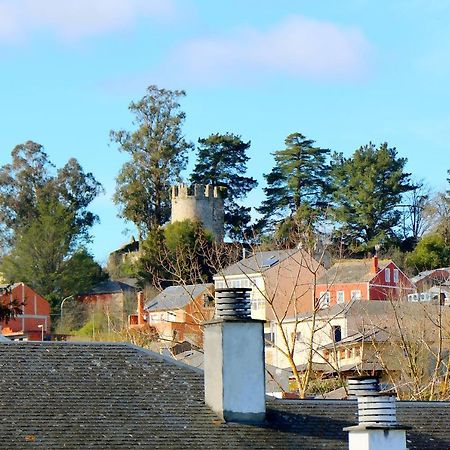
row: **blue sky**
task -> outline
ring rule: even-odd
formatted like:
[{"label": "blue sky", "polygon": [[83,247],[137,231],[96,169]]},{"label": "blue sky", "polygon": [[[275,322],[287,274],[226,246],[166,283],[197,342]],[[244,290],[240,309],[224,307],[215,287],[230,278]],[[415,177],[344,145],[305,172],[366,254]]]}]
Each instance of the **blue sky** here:
[{"label": "blue sky", "polygon": [[417,179],[424,178],[434,190],[445,190],[450,158],[450,2],[433,0],[341,0],[304,1],[228,0],[0,0],[0,164],[8,163],[13,146],[30,139],[42,144],[54,163],[60,167],[71,157],[77,157],[85,171],[91,171],[105,187],[106,193],[91,206],[102,222],[93,229],[94,239],[91,248],[98,261],[104,263],[110,252],[129,239],[133,228],[116,217],[117,207],[111,202],[116,176],[125,158],[109,140],[109,130],[131,127],[132,118],[127,109],[129,102],[143,97],[147,85],[186,90],[188,94],[182,105],[187,115],[185,133],[192,141],[216,132],[233,132],[252,142],[248,172],[260,182],[259,188],[249,196],[248,205],[258,206],[262,199],[263,174],[272,169],[272,151],[282,148],[286,135],[297,131],[316,141],[318,145],[350,155],[356,148],[371,141],[377,143],[386,141],[408,160],[407,169]]}]

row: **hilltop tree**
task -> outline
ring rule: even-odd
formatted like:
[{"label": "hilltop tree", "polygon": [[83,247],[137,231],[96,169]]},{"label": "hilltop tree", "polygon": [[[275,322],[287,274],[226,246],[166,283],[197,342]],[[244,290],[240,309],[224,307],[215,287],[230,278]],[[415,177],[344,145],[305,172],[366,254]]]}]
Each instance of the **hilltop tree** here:
[{"label": "hilltop tree", "polygon": [[257,182],[254,178],[244,176],[249,158],[246,153],[250,146],[250,142],[244,142],[239,135],[228,133],[224,134],[213,134],[206,138],[198,139],[199,145],[197,159],[191,178],[192,183],[224,187],[225,229],[232,238],[242,238],[251,219],[250,214],[251,208],[239,205],[237,201],[245,198],[250,191],[257,186]]},{"label": "hilltop tree", "polygon": [[377,149],[374,144],[370,143],[355,151],[352,157],[346,158],[341,154],[335,154],[333,160],[332,178],[336,220],[341,224],[341,232],[353,250],[365,250],[379,243],[384,243],[396,237],[396,228],[400,223],[401,214],[398,207],[404,193],[415,188],[410,183],[410,174],[403,172],[407,159],[398,157],[396,148],[389,148],[387,143],[381,144]]},{"label": "hilltop tree", "polygon": [[[2,260],[1,270],[8,281],[23,281],[28,283],[43,295],[57,295],[67,292],[68,286],[61,277],[65,267],[76,252],[90,240],[89,230],[98,217],[86,209],[102,188],[91,173],[85,173],[79,164],[75,159],[70,159],[66,165],[57,171],[40,144],[29,141],[14,148],[12,152],[12,162],[0,167],[0,226],[4,256]],[[81,276],[88,280],[85,273]],[[68,272],[74,273],[73,268]]]},{"label": "hilltop tree", "polygon": [[101,268],[86,250],[78,247],[77,225],[73,214],[60,201],[55,200],[48,202],[38,201],[37,208],[37,217],[31,219],[30,223],[21,227],[16,234],[15,243],[11,250],[2,260],[0,269],[4,276],[9,282],[22,281],[33,287],[36,291],[47,298],[55,306],[65,296],[77,293],[89,287],[98,281],[105,278]]},{"label": "hilltop tree", "polygon": [[327,159],[330,153],[330,149],[324,149],[314,146],[314,141],[308,139],[299,132],[288,135],[285,141],[285,149],[279,150],[274,153],[275,165],[271,172],[265,175],[267,186],[264,190],[266,197],[258,211],[263,217],[261,222],[264,227],[270,227],[285,220],[286,216],[296,219],[297,223],[305,222],[309,226],[323,214],[328,206],[329,192],[329,167],[327,163]]},{"label": "hilltop tree", "polygon": [[141,255],[138,264],[139,275],[142,279],[150,282],[153,286],[162,287],[175,283],[182,283],[193,284],[212,280],[213,272],[207,261],[213,245],[213,236],[198,222],[187,219],[169,224],[163,228],[159,227],[151,230],[143,243]]},{"label": "hilltop tree", "polygon": [[166,222],[170,216],[170,186],[179,181],[181,172],[187,163],[187,152],[192,148],[192,144],[186,141],[181,130],[185,119],[185,113],[180,110],[179,100],[186,95],[184,91],[160,89],[153,85],[148,87],[146,95],[137,102],[131,102],[129,109],[134,116],[135,131],[110,131],[110,140],[119,144],[119,150],[128,154],[132,158],[123,165],[116,179],[116,191],[114,197],[115,204],[120,205],[122,217],[134,223],[139,231],[140,237],[145,237],[149,230]]}]

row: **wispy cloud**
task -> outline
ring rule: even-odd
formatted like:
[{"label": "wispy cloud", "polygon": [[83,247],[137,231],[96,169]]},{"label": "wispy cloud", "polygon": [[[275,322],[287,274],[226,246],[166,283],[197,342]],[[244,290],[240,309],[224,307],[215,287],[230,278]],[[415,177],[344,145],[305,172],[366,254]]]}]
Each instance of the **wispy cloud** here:
[{"label": "wispy cloud", "polygon": [[275,75],[281,75],[312,79],[330,80],[357,79],[365,76],[368,71],[371,47],[361,31],[356,28],[339,26],[331,23],[296,15],[288,18],[264,30],[250,27],[238,29],[229,34],[201,37],[187,41],[178,47],[167,59],[163,67],[163,71],[185,81],[214,84],[229,82],[256,81]]},{"label": "wispy cloud", "polygon": [[176,14],[176,9],[173,0],[0,0],[0,41],[14,41],[28,37],[31,32],[42,30],[49,30],[55,33],[60,37],[67,40],[74,40],[128,27],[141,17],[150,17],[164,20]]}]

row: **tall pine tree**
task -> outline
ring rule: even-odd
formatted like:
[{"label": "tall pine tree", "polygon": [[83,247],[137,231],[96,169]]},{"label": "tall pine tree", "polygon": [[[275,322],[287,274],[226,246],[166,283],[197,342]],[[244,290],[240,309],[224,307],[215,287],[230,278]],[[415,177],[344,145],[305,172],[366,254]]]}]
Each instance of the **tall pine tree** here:
[{"label": "tall pine tree", "polygon": [[336,219],[341,225],[341,231],[346,241],[353,250],[366,250],[377,244],[385,242],[395,237],[396,229],[400,222],[401,212],[397,209],[404,193],[415,188],[410,182],[410,174],[404,172],[407,158],[398,158],[396,148],[389,148],[387,143],[381,144],[377,149],[374,144],[370,143],[355,151],[352,157],[346,158],[341,154],[334,155],[332,176],[333,182],[333,191]]},{"label": "tall pine tree", "polygon": [[258,211],[263,216],[260,223],[263,228],[272,228],[294,217],[300,223],[312,225],[325,210],[328,206],[329,192],[329,166],[327,162],[330,150],[313,146],[315,141],[308,139],[300,133],[292,133],[285,139],[285,148],[274,153],[275,165],[271,172],[264,175],[267,185],[264,189],[266,197]]},{"label": "tall pine tree", "polygon": [[244,142],[239,135],[228,133],[224,134],[213,134],[206,138],[199,139],[197,162],[191,176],[191,182],[197,184],[209,184],[213,186],[225,187],[225,226],[227,234],[233,238],[241,238],[245,235],[249,223],[251,219],[250,214],[251,208],[242,207],[237,201],[244,199],[253,188],[257,186],[257,182],[254,178],[245,176],[249,158],[246,153],[250,146],[250,142]]}]

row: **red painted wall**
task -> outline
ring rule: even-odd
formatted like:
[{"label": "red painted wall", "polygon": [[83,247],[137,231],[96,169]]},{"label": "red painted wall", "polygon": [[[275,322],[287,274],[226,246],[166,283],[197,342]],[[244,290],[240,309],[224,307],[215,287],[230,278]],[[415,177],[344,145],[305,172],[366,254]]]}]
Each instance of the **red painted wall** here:
[{"label": "red painted wall", "polygon": [[[370,300],[396,300],[405,296],[409,293],[414,292],[414,286],[407,276],[392,262],[391,262],[370,281]],[[398,280],[395,279],[394,274],[394,270],[398,270]],[[390,274],[386,277],[387,273]]]},{"label": "red painted wall", "polygon": [[10,299],[15,299],[24,304],[22,308],[23,313],[7,323],[1,322],[2,330],[2,334],[7,335],[13,333],[23,333],[28,336],[29,340],[41,340],[41,329],[37,325],[44,325],[44,334],[49,333],[51,324],[50,319],[50,306],[47,300],[38,294],[28,286],[23,283],[17,283],[12,289],[11,294],[4,294],[1,298]]}]

